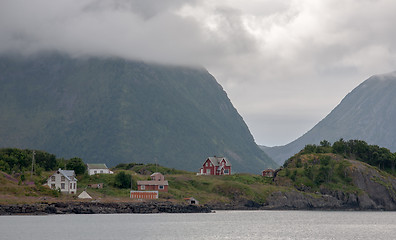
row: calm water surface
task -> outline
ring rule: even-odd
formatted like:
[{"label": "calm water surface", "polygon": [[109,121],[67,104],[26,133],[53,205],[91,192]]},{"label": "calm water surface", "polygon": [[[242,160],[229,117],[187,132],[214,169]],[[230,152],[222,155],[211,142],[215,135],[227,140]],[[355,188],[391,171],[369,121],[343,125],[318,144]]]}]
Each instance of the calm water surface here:
[{"label": "calm water surface", "polygon": [[27,239],[31,240],[48,239],[65,240],[122,239],[396,239],[396,212],[334,212],[312,211],[217,211],[216,213],[204,214],[126,214],[104,215],[60,215],[38,216],[0,216],[0,240]]}]

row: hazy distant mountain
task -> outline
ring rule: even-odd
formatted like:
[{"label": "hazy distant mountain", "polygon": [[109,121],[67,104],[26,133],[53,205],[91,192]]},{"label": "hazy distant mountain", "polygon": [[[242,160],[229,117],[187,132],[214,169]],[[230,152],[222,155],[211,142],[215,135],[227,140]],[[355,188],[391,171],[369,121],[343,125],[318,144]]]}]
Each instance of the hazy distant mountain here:
[{"label": "hazy distant mountain", "polygon": [[363,140],[371,144],[377,145],[388,148],[394,153],[396,150],[396,72],[373,76],[366,80],[345,97],[342,101],[332,112],[309,131],[301,137],[294,141],[284,146],[272,147],[262,147],[263,150],[273,159],[280,164],[299,151],[307,144],[319,144],[320,141],[325,139],[331,142],[333,142],[342,138],[345,140],[356,139]]},{"label": "hazy distant mountain", "polygon": [[157,65],[112,58],[104,59],[97,58],[75,59],[59,54],[44,54],[28,58],[10,57],[0,56],[0,147],[34,148],[44,150],[66,158],[77,156],[87,162],[105,163],[111,166],[124,162],[158,163],[165,166],[197,171],[206,157],[215,155],[228,157],[233,165],[233,170],[240,172],[257,172],[266,167],[271,167],[276,164],[256,145],[245,123],[231,103],[223,89],[205,69]]}]

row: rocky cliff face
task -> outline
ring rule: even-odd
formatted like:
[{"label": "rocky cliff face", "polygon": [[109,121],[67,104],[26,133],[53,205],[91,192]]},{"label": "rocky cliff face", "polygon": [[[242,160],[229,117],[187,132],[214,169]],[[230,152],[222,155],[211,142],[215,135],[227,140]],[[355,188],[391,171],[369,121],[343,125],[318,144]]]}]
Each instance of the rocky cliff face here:
[{"label": "rocky cliff face", "polygon": [[348,169],[347,173],[352,179],[353,184],[360,190],[356,193],[347,192],[340,190],[330,190],[322,187],[319,192],[312,193],[312,192],[294,190],[289,192],[275,192],[268,198],[267,203],[261,206],[262,209],[311,209],[320,210],[320,209],[329,210],[396,210],[396,178],[378,170],[377,169],[359,161],[349,160],[352,165]]}]

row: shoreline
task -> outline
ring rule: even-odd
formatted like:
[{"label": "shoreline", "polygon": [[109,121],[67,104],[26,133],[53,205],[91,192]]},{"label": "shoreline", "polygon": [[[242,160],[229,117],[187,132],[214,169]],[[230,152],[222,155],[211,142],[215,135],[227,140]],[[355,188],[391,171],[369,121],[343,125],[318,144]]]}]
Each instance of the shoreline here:
[{"label": "shoreline", "polygon": [[177,204],[165,201],[167,202],[88,202],[64,202],[44,203],[20,204],[0,205],[0,216],[9,215],[38,215],[71,214],[109,214],[132,213],[140,214],[163,213],[210,213],[213,211],[207,206],[202,206],[181,204]]},{"label": "shoreline", "polygon": [[332,207],[328,206],[316,207],[303,206],[295,207],[297,206],[253,205],[249,203],[192,205],[177,203],[168,201],[128,202],[106,202],[67,201],[63,202],[47,202],[24,204],[0,204],[0,216],[19,215],[49,215],[72,214],[121,214],[125,213],[140,214],[171,213],[213,213],[217,211],[269,211],[273,210],[286,211],[294,210],[295,211],[382,211],[396,211],[392,209],[359,208],[359,207],[346,206]]}]

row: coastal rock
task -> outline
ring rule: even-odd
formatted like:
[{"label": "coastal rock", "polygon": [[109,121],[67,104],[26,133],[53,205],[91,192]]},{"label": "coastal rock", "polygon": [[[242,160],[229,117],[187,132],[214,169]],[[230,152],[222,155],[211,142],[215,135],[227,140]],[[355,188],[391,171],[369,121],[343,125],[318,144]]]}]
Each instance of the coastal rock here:
[{"label": "coastal rock", "polygon": [[305,189],[297,189],[285,192],[274,192],[268,197],[266,203],[259,209],[287,209],[310,210],[381,210],[396,211],[396,182],[395,178],[381,171],[362,162],[353,160],[349,160],[351,164],[348,170],[348,175],[351,179],[354,186],[359,189],[355,192],[347,192],[340,189],[333,190],[321,187],[319,192],[314,193],[310,192]]},{"label": "coastal rock", "polygon": [[91,202],[58,202],[54,203],[27,204],[7,205],[0,205],[0,215],[34,215],[57,214],[104,214],[127,213],[140,213],[144,214],[153,213],[208,213],[212,210],[207,206],[199,206],[193,205],[177,204],[170,202],[142,202],[138,203],[130,202],[110,203]]}]

